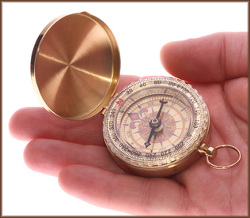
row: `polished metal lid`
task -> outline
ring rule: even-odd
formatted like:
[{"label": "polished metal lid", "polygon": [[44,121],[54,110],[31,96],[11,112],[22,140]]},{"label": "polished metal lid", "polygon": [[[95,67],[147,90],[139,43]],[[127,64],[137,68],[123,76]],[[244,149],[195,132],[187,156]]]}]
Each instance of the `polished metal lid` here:
[{"label": "polished metal lid", "polygon": [[50,22],[40,34],[37,40],[33,50],[31,62],[31,74],[34,87],[45,108],[60,117],[73,120],[80,120],[90,118],[99,112],[108,105],[116,88],[118,82],[120,69],[120,56],[118,46],[114,36],[108,26],[101,20],[85,12],[63,16]]}]

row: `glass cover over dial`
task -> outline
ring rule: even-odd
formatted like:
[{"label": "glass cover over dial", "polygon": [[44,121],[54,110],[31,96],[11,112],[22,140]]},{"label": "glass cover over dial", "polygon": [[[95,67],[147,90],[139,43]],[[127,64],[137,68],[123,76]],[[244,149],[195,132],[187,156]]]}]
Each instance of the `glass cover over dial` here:
[{"label": "glass cover over dial", "polygon": [[180,170],[185,166],[174,168],[178,165],[189,165],[193,161],[188,157],[198,153],[196,148],[204,141],[208,131],[209,125],[209,117],[207,108],[201,96],[189,85],[180,80],[170,77],[158,77],[156,78],[151,78],[139,81],[127,87],[116,96],[109,106],[105,114],[103,129],[105,141],[109,150],[118,164],[123,168],[130,171],[145,175],[157,174],[157,171],[164,171],[165,175],[176,173],[176,170]]}]

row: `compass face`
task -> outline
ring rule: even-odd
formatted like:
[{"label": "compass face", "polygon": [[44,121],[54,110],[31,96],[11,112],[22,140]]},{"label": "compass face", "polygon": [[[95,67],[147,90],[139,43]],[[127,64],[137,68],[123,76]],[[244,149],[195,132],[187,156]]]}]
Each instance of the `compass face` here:
[{"label": "compass face", "polygon": [[180,80],[173,78],[159,77],[139,81],[127,87],[116,96],[109,106],[105,114],[103,129],[105,142],[111,154],[122,162],[128,167],[130,166],[147,169],[148,168],[156,170],[163,167],[169,167],[181,160],[196,150],[198,146],[202,143],[206,135],[209,124],[209,117],[206,105],[196,91],[189,85]]}]

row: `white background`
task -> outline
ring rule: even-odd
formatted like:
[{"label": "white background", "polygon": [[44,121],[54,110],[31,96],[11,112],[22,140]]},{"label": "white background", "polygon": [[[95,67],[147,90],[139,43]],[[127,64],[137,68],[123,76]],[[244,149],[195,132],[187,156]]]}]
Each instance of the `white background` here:
[{"label": "white background", "polygon": [[121,74],[152,75],[167,75],[161,65],[159,55],[161,47],[166,43],[172,41],[198,37],[216,32],[231,31],[247,31],[248,2],[228,3],[181,3],[172,3],[168,2],[162,3],[93,3],[89,2],[71,3],[29,3],[3,2],[2,7],[2,94],[3,99],[2,118],[2,204],[2,215],[126,215],[126,214],[93,206],[66,194],[59,187],[56,178],[35,172],[26,167],[23,161],[23,151],[27,142],[18,141],[9,135],[8,123],[12,114],[20,108],[30,106],[41,106],[32,87],[30,76],[30,59],[33,46],[41,30],[53,19],[61,15],[86,11],[102,19],[110,28],[118,41],[121,57]]}]

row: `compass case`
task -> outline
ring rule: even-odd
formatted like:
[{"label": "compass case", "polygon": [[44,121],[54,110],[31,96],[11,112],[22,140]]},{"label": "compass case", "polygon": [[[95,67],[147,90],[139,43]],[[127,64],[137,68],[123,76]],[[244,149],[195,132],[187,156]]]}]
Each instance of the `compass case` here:
[{"label": "compass case", "polygon": [[108,26],[101,20],[85,12],[62,16],[50,22],[40,34],[37,40],[33,50],[31,62],[31,75],[34,88],[44,107],[49,111],[62,118],[73,120],[80,120],[90,118],[99,112],[108,105],[115,91],[118,82],[120,69],[120,56],[118,46],[114,36]]}]

